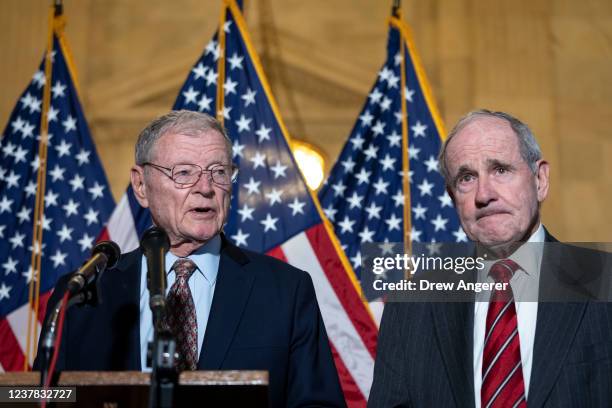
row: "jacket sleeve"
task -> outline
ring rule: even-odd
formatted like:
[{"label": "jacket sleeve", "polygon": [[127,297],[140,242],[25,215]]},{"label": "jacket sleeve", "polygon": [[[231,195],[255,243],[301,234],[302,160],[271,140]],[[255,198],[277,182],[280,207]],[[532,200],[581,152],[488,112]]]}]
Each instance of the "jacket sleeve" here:
[{"label": "jacket sleeve", "polygon": [[295,297],[288,378],[287,401],[287,407],[303,407],[307,406],[328,407],[345,407],[346,405],[342,392],[323,321],[318,305],[312,281],[308,273],[302,273],[296,289]]},{"label": "jacket sleeve", "polygon": [[379,333],[376,359],[375,363],[373,383],[368,402],[368,408],[389,407],[411,407],[407,380],[403,374],[405,361],[405,347],[406,338],[402,339],[401,321],[405,315],[401,313],[402,308],[410,305],[394,302],[390,302],[385,305]]}]

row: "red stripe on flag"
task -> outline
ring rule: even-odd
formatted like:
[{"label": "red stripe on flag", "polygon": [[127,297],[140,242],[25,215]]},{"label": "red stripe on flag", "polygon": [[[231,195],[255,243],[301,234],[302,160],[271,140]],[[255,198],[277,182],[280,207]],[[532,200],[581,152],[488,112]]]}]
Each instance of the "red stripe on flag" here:
[{"label": "red stripe on flag", "polygon": [[41,324],[43,324],[46,312],[48,301],[53,291],[54,290],[50,290],[40,295],[39,301],[38,320]]},{"label": "red stripe on flag", "polygon": [[331,341],[329,343],[335,363],[345,400],[349,408],[365,408],[367,402],[351,374],[345,365],[336,349]]},{"label": "red stripe on flag", "polygon": [[97,242],[108,240],[111,240],[110,235],[108,231],[108,228],[105,226],[102,230],[98,237],[96,241]]},{"label": "red stripe on flag", "polygon": [[2,319],[0,322],[0,363],[5,371],[21,371],[23,368],[25,357],[17,340],[7,319]]},{"label": "red stripe on flag", "polygon": [[372,357],[375,358],[377,338],[377,328],[375,323],[365,306],[362,299],[356,290],[353,283],[345,270],[330,238],[323,224],[318,224],[304,232],[312,246],[322,268],[325,273],[330,284],[334,290],[343,307]]},{"label": "red stripe on flag", "polygon": [[266,253],[268,255],[287,263],[287,259],[281,247],[277,246],[271,250]]}]

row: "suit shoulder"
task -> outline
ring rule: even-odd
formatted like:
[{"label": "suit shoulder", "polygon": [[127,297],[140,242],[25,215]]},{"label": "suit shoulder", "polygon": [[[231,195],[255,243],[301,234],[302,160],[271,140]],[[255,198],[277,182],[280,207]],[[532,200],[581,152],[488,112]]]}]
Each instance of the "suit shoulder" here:
[{"label": "suit shoulder", "polygon": [[119,260],[113,269],[127,270],[134,267],[133,266],[138,264],[142,258],[142,251],[138,248],[126,253],[122,253]]},{"label": "suit shoulder", "polygon": [[299,280],[306,279],[310,280],[310,276],[308,273],[272,256],[237,247],[227,241],[224,246],[223,250],[235,261],[242,265],[246,268],[255,270],[258,275],[291,280]]},{"label": "suit shoulder", "polygon": [[249,258],[251,262],[260,264],[264,264],[268,266],[270,271],[279,271],[300,276],[303,275],[308,275],[306,272],[291,265],[286,262],[272,256],[251,251],[245,250],[244,252]]}]

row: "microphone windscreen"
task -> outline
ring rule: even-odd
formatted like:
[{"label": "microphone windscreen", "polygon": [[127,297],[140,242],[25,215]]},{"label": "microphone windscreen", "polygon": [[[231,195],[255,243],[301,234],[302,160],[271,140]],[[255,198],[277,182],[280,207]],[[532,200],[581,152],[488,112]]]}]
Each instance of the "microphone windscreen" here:
[{"label": "microphone windscreen", "polygon": [[101,241],[95,245],[92,251],[92,255],[95,255],[99,253],[103,253],[107,257],[107,261],[106,266],[109,269],[113,268],[117,264],[119,260],[121,255],[121,251],[119,247],[115,242],[111,241]]},{"label": "microphone windscreen", "polygon": [[167,252],[170,246],[169,238],[164,230],[158,227],[152,227],[146,230],[141,239],[140,244],[141,249],[145,252],[145,255],[151,251],[149,250],[158,250],[159,248],[163,248],[164,252]]}]

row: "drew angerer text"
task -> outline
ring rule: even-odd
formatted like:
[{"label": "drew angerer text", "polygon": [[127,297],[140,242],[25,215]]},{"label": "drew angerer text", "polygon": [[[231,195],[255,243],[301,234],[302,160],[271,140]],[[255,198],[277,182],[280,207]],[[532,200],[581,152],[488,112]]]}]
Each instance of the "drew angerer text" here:
[{"label": "drew angerer text", "polygon": [[397,282],[385,282],[382,280],[373,280],[373,288],[378,291],[466,291],[471,291],[478,293],[485,291],[507,291],[508,282],[468,282],[461,280],[457,282],[432,282],[424,279],[416,281],[404,279]]}]

